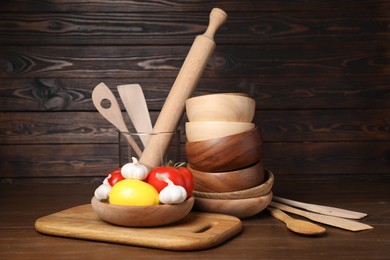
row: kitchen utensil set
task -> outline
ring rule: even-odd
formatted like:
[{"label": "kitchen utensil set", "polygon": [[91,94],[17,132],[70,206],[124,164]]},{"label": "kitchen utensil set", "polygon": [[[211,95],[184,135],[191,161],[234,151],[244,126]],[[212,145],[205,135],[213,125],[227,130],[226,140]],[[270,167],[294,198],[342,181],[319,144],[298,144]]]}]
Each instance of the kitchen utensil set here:
[{"label": "kitchen utensil set", "polygon": [[[92,100],[95,106],[102,116],[108,120],[112,124],[121,132],[128,132],[126,125],[122,116],[121,110],[117,101],[114,95],[108,87],[103,83],[99,83],[94,89],[92,93]],[[139,157],[143,153],[135,141],[130,135],[126,135],[127,140]],[[111,103],[106,105],[107,107],[103,105],[103,101],[108,101]]]},{"label": "kitchen utensil set", "polygon": [[[332,226],[351,231],[360,231],[374,228],[371,226],[351,219],[360,219],[366,216],[368,214],[338,208],[306,203],[301,202],[274,196],[272,201],[267,208],[271,215],[280,220],[286,223],[287,227],[288,228],[296,233],[308,235],[316,235],[325,233],[325,228],[321,231],[320,227],[310,222],[306,221],[304,222],[293,219],[282,211],[288,212],[305,217],[316,222]],[[307,211],[293,207],[305,208],[310,211]]]},{"label": "kitchen utensil set", "polygon": [[[209,24],[204,34],[197,36],[187,56],[171,89],[152,130],[142,91],[137,84],[118,86],[118,90],[136,130],[138,131],[151,130],[155,133],[163,133],[174,132],[177,128],[181,118],[184,112],[186,100],[191,96],[197,84],[216,45],[214,41],[214,35],[218,29],[227,20],[227,14],[222,10],[218,8],[213,8],[210,14]],[[150,169],[159,166],[161,162],[161,151],[156,152],[155,147],[158,147],[165,153],[174,136],[168,135],[151,135],[142,137],[142,141],[146,148],[142,152],[132,138],[127,138],[132,148],[137,151],[138,150],[137,154],[140,158],[139,162],[145,165]],[[93,97],[94,103],[99,112],[113,124],[122,132],[127,132],[127,129],[123,122],[120,109],[111,93],[105,89],[104,95],[102,91],[104,83],[100,83],[93,91]],[[102,99],[109,99],[111,103],[111,107],[106,109],[101,106]]]}]

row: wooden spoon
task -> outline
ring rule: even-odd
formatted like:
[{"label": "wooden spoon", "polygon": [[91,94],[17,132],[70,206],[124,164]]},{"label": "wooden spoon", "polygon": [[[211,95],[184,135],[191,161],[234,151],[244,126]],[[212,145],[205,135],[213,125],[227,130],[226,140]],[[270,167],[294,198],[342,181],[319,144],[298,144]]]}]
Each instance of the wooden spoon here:
[{"label": "wooden spoon", "polygon": [[[111,91],[104,83],[99,83],[94,89],[92,93],[92,100],[96,108],[104,118],[105,118],[112,124],[121,132],[129,132],[126,126],[121,113],[122,113],[118,103],[115,97]],[[129,135],[124,135],[131,146],[139,157],[141,157],[142,153],[141,149],[139,147],[136,143],[134,139]],[[107,100],[110,102],[110,107],[102,107],[102,101]]]},{"label": "wooden spoon", "polygon": [[145,148],[150,136],[145,133],[152,133],[153,129],[149,112],[143,91],[139,84],[128,84],[126,85],[121,85],[117,86],[118,91],[123,103],[132,122],[136,131],[140,133],[140,138]]},{"label": "wooden spoon", "polygon": [[268,212],[273,216],[279,220],[285,223],[287,228],[292,231],[299,234],[306,235],[318,235],[322,234],[326,232],[326,229],[323,227],[307,221],[296,219],[293,218],[288,215],[282,211],[278,209],[271,207],[267,207]]}]

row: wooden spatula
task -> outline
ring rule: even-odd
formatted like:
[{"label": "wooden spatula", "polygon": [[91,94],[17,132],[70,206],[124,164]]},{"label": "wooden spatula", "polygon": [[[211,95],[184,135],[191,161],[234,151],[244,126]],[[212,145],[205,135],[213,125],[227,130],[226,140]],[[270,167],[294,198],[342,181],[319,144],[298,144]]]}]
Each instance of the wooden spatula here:
[{"label": "wooden spatula", "polygon": [[298,209],[282,204],[272,201],[269,206],[271,206],[287,212],[302,216],[317,222],[329,225],[348,230],[353,231],[360,231],[374,228],[366,224],[351,220],[337,217],[324,215],[305,211]]},{"label": "wooden spatula", "polygon": [[275,196],[273,196],[273,200],[290,206],[308,210],[314,212],[322,214],[327,215],[345,218],[356,219],[360,219],[368,215],[365,213],[357,212],[338,208],[320,205],[301,202],[288,199]]},{"label": "wooden spatula", "polygon": [[145,148],[150,136],[145,133],[152,133],[153,129],[150,116],[144,94],[140,85],[138,84],[128,84],[126,85],[121,85],[117,86],[118,91],[124,105],[136,131],[140,134],[140,138]]},{"label": "wooden spatula", "polygon": [[[114,95],[108,87],[103,83],[99,83],[93,90],[92,95],[92,99],[93,103],[102,116],[108,120],[112,124],[121,132],[129,132],[124,121],[121,113],[122,113],[118,103]],[[125,135],[129,143],[139,157],[142,155],[142,152],[133,138],[129,135]],[[107,100],[111,103],[109,107],[102,107],[102,101]]]}]

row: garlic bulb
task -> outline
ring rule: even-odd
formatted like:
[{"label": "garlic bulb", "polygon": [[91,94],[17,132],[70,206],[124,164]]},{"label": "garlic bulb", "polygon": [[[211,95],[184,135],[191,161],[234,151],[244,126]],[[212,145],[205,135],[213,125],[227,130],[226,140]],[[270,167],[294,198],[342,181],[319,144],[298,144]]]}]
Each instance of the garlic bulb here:
[{"label": "garlic bulb", "polygon": [[122,176],[127,179],[145,180],[148,174],[148,170],[146,166],[139,163],[137,159],[134,157],[132,157],[133,162],[132,163],[128,163],[122,166],[121,171]]},{"label": "garlic bulb", "polygon": [[108,199],[108,195],[112,187],[111,186],[108,182],[105,182],[99,186],[95,191],[94,194],[95,198],[99,201],[106,199]]},{"label": "garlic bulb", "polygon": [[157,178],[164,181],[168,183],[168,184],[165,188],[160,191],[159,196],[160,202],[164,204],[179,204],[185,201],[187,196],[187,193],[184,187],[176,185],[167,177],[161,174],[156,174]]}]

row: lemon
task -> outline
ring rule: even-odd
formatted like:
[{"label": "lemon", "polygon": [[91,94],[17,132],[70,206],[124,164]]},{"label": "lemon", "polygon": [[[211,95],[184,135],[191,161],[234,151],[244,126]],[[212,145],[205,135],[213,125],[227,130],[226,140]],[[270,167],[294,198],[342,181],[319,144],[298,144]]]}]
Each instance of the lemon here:
[{"label": "lemon", "polygon": [[159,195],[156,189],[151,185],[145,182],[140,180],[131,179],[127,179],[118,182],[113,186],[109,194],[109,203],[111,204],[131,206],[144,206],[159,205]]}]

